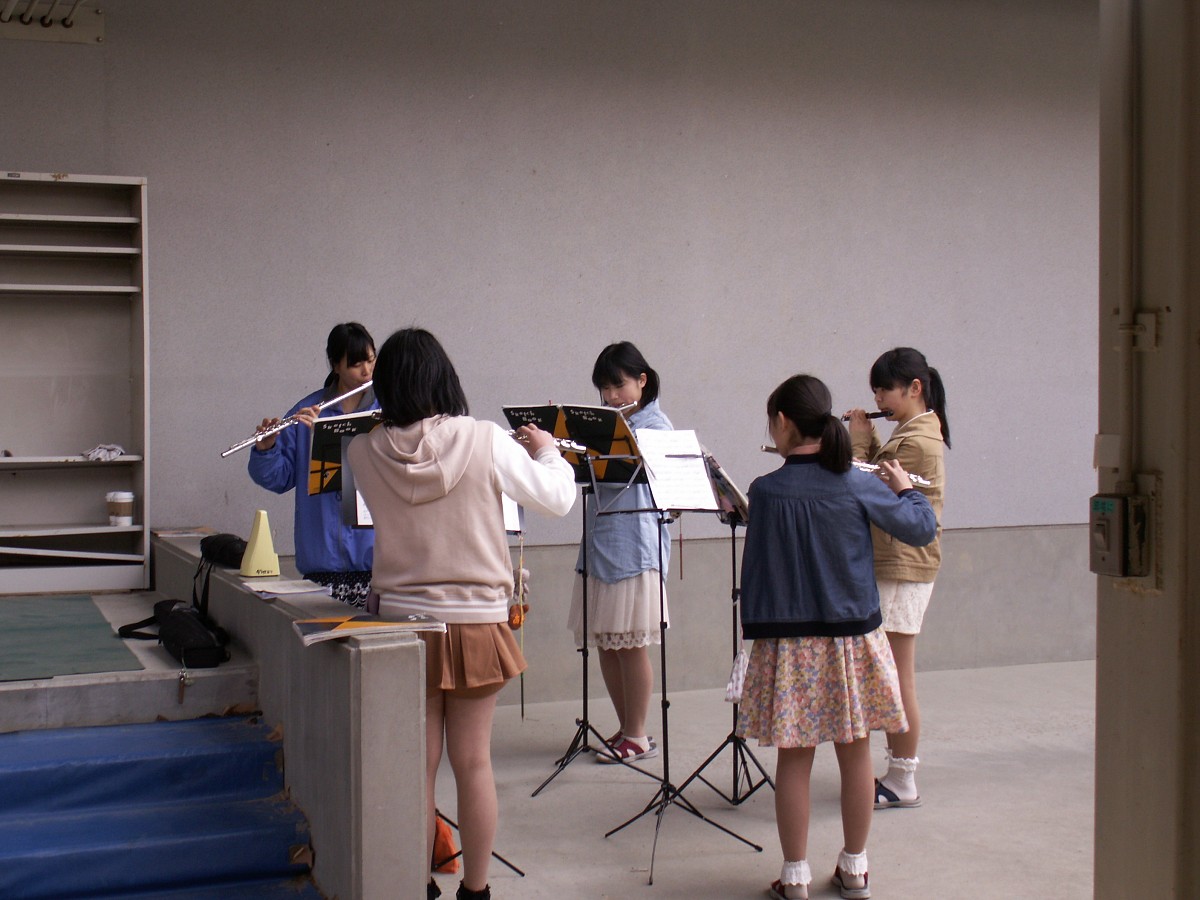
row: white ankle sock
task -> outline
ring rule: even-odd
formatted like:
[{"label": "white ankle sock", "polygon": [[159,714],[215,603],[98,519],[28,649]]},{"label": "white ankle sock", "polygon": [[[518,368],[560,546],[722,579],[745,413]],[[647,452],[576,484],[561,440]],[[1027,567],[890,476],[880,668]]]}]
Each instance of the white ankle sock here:
[{"label": "white ankle sock", "polygon": [[795,900],[805,900],[808,896],[807,887],[811,882],[812,878],[810,868],[806,860],[792,861],[785,860],[782,867],[780,877],[780,884],[783,894],[787,898],[795,898]]},{"label": "white ankle sock", "polygon": [[859,853],[851,854],[844,849],[838,854],[837,867],[840,871],[847,886],[860,887],[864,885],[868,869],[867,854],[865,849]]},{"label": "white ankle sock", "polygon": [[915,781],[915,773],[919,763],[919,757],[907,758],[894,757],[889,750],[886,755],[888,767],[887,773],[880,779],[880,783],[892,791],[902,800],[913,800],[919,796]]}]

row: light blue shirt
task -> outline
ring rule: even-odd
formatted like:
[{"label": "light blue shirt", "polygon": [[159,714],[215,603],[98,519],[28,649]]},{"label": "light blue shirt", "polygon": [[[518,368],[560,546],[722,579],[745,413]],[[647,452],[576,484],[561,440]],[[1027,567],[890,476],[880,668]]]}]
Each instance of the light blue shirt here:
[{"label": "light blue shirt", "polygon": [[[586,536],[587,540],[586,569],[588,575],[611,585],[649,570],[658,570],[661,563],[663,578],[667,574],[670,552],[670,534],[659,512],[621,513],[612,510],[652,509],[654,501],[648,486],[643,483],[630,486],[610,483],[598,483],[595,496],[587,497]],[[674,430],[672,425],[655,400],[633,413],[628,419],[632,429]],[[584,546],[582,540],[575,570],[584,572]]]}]

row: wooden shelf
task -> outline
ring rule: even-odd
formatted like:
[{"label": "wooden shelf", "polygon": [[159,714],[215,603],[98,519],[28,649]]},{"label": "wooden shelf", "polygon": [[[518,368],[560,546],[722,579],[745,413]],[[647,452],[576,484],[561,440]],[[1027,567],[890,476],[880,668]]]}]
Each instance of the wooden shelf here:
[{"label": "wooden shelf", "polygon": [[64,524],[62,525],[0,525],[0,541],[16,539],[47,538],[70,536],[88,536],[108,534],[137,534],[143,530],[143,525],[114,526],[103,524],[90,525],[74,524]]},{"label": "wooden shelf", "polygon": [[139,286],[127,285],[36,284],[22,284],[0,283],[0,292],[9,293],[36,294],[84,294],[133,295],[140,293]]},{"label": "wooden shelf", "polygon": [[143,456],[127,454],[112,460],[92,460],[82,456],[22,456],[0,457],[0,471],[11,470],[45,469],[129,466],[143,461]]},{"label": "wooden shelf", "polygon": [[0,244],[0,254],[21,255],[42,255],[68,257],[72,256],[87,257],[97,256],[106,257],[137,257],[141,251],[134,247],[112,246],[73,246],[49,244]]},{"label": "wooden shelf", "polygon": [[113,227],[138,225],[142,221],[138,218],[130,216],[51,215],[47,214],[34,214],[0,213],[0,224],[83,226]]},{"label": "wooden shelf", "polygon": [[[29,417],[27,450],[75,449],[69,454],[0,456],[6,492],[0,503],[0,594],[148,588],[149,584],[149,435],[147,377],[149,319],[145,286],[148,280],[145,178],[10,172],[0,182],[0,308],[12,319],[14,331],[1,343],[9,374],[40,369],[46,383],[75,378],[76,371],[98,373],[85,387],[57,392],[39,384],[30,397],[15,390],[27,382],[13,380],[0,395],[0,418],[24,422],[25,407],[54,409],[54,416]],[[103,495],[110,490],[129,490],[137,497],[135,526],[109,526]],[[91,446],[105,433],[132,450],[113,459],[89,459],[77,451]],[[71,356],[56,366],[43,356],[60,343],[70,347]]]}]

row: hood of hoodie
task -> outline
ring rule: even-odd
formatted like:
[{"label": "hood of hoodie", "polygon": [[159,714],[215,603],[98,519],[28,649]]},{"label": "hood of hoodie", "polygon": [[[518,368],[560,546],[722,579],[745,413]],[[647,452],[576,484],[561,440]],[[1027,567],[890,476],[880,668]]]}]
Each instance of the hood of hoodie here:
[{"label": "hood of hoodie", "polygon": [[421,420],[407,427],[381,426],[370,433],[370,451],[377,465],[388,472],[388,481],[402,498],[413,504],[421,504],[442,498],[454,488],[462,477],[471,459],[475,443],[473,437],[476,421],[468,416],[439,416]]}]

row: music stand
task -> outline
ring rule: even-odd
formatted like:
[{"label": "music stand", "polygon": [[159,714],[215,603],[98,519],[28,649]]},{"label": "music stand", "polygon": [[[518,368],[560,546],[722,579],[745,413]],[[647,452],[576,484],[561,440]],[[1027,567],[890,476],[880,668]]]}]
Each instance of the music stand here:
[{"label": "music stand", "polygon": [[[774,782],[752,752],[744,738],[737,734],[739,703],[733,702],[731,730],[722,742],[679,787],[680,794],[695,780],[701,781],[732,805],[739,805],[765,783],[775,790]],[[737,526],[745,523],[735,514],[729,514],[725,517],[730,526],[731,548],[732,650],[735,660],[739,651],[740,637],[739,619],[740,607],[740,591],[737,576],[736,533]],[[728,795],[702,775],[705,769],[717,759],[726,747],[732,747],[732,782],[731,791]],[[748,764],[752,762],[760,776],[756,782]]]},{"label": "music stand", "polygon": [[[434,860],[431,867],[432,871],[435,872],[448,863],[462,856],[461,846],[455,853],[441,860]],[[499,854],[493,851],[491,856],[502,863],[521,877],[525,877],[526,873]],[[435,815],[457,831],[460,830],[458,824],[440,811],[435,808]]]},{"label": "music stand", "polygon": [[[653,507],[645,509],[612,509],[605,514],[656,513],[663,524],[671,514],[692,511],[717,511],[720,507],[715,504],[711,485],[705,476],[706,500],[703,487],[696,495],[697,485],[689,482],[686,468],[693,459],[702,463],[703,457],[693,432],[680,431],[670,432],[641,429],[637,439],[644,444],[655,444],[653,465],[647,471]],[[661,742],[662,772],[656,792],[641,811],[605,834],[606,839],[651,812],[655,813],[655,831],[651,854],[648,883],[652,885],[655,855],[663,818],[668,808],[676,806],[761,853],[762,847],[706,816],[687,800],[670,778],[669,705],[667,682],[665,587],[664,558],[661,539],[659,543],[660,677],[662,732]],[[656,485],[663,489],[665,508],[661,507],[655,492]],[[689,497],[697,497],[698,502],[692,502]],[[630,453],[638,453],[636,446]],[[667,500],[667,494],[676,499]]]},{"label": "music stand", "polygon": [[[628,455],[611,455],[614,444],[632,443],[632,432],[619,410],[605,407],[547,405],[535,406],[507,406],[502,409],[514,429],[530,422],[564,440],[573,443],[578,450],[564,449],[564,456],[574,469],[576,483],[582,486],[582,610],[583,646],[577,649],[581,656],[581,714],[575,721],[577,727],[567,748],[555,762],[555,769],[530,795],[535,797],[583,752],[606,752],[606,740],[589,721],[589,678],[587,550],[589,495],[594,494],[597,482],[627,482],[629,472],[618,465],[609,466],[608,460],[628,460]],[[654,774],[625,760],[616,760],[653,779]],[[592,747],[588,735],[595,735],[600,747]],[[601,462],[600,472],[596,466],[597,461]]]}]

